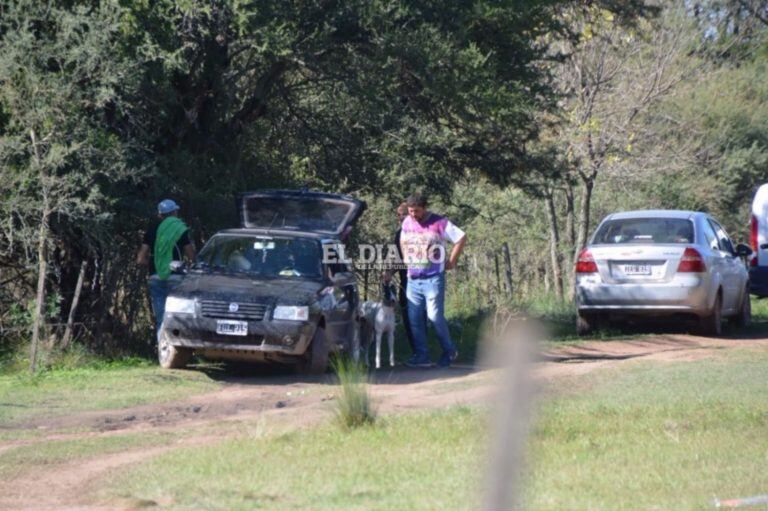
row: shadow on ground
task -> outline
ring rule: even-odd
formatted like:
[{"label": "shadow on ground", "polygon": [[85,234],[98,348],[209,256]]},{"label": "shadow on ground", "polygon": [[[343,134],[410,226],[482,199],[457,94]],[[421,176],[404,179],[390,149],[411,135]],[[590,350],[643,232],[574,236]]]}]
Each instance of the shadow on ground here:
[{"label": "shadow on ground", "polygon": [[[561,321],[543,321],[550,331],[550,340],[555,341],[563,341],[567,342],[580,341],[619,341],[636,339],[640,336],[677,335],[685,335],[698,336],[696,322],[676,319],[652,318],[639,318],[635,320],[619,322],[611,322],[609,326],[599,330],[588,336],[580,336],[576,335],[574,324],[566,324]],[[768,318],[760,318],[752,321],[750,325],[743,327],[737,326],[724,319],[722,335],[717,338],[735,340],[750,340],[768,338]]]},{"label": "shadow on ground", "polygon": [[[283,386],[299,384],[325,385],[334,386],[339,384],[336,375],[331,372],[319,375],[310,375],[296,374],[290,366],[250,364],[213,364],[205,363],[190,366],[190,370],[197,370],[204,373],[213,380],[229,384],[244,385],[273,386]],[[369,375],[372,383],[399,384],[407,384],[420,383],[437,379],[448,379],[461,377],[476,371],[474,365],[458,364],[448,368],[439,368],[435,367],[422,369],[410,368],[403,365],[392,367],[387,366],[380,369],[369,369]]]}]

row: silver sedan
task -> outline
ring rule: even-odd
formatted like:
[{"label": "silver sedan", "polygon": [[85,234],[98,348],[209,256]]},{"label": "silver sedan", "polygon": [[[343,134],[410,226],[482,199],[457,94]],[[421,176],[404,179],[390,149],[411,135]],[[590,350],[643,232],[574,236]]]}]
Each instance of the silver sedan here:
[{"label": "silver sedan", "polygon": [[748,275],[743,259],[751,254],[751,249],[742,243],[735,247],[723,227],[709,215],[699,212],[663,210],[621,212],[610,215],[601,222],[587,246],[580,252],[575,270],[576,274],[577,332],[584,335],[611,319],[633,316],[678,316],[695,319],[702,334],[721,335],[723,317],[730,317],[738,324],[748,324],[751,314]]}]

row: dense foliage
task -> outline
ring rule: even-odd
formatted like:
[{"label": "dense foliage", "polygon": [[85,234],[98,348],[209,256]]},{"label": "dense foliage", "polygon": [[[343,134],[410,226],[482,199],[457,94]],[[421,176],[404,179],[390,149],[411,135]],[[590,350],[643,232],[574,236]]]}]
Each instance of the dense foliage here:
[{"label": "dense foliage", "polygon": [[[303,187],[363,195],[371,206],[356,239],[387,240],[395,223],[392,208],[412,190],[421,189],[435,198],[435,206],[468,229],[473,239],[457,279],[480,308],[548,287],[566,291],[571,257],[601,214],[626,206],[689,207],[714,211],[736,232],[743,227],[745,202],[766,173],[765,5],[757,1],[716,1],[660,7],[639,2],[518,1],[424,2],[296,0],[240,1],[5,0],[0,3],[0,351],[13,348],[29,339],[35,315],[44,315],[47,347],[59,345],[82,269],[82,296],[74,316],[77,338],[104,353],[152,348],[143,273],[134,263],[134,253],[159,198],[177,199],[199,245],[216,229],[236,223],[234,196],[248,188]],[[510,247],[513,290],[504,279],[503,241]]]}]

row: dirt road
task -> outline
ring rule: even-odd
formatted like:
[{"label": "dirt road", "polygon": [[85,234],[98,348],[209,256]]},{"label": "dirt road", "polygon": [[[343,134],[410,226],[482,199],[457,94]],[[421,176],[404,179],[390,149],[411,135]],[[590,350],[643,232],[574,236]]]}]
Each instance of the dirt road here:
[{"label": "dirt road", "polygon": [[[165,445],[132,449],[25,471],[0,482],[0,509],[100,509],[92,505],[89,494],[106,474],[179,447],[214,442],[223,436],[210,434],[217,427],[264,423],[279,429],[312,427],[332,417],[334,400],[338,390],[331,377],[298,377],[291,375],[229,376],[222,389],[171,403],[145,405],[117,410],[80,413],[36,420],[17,427],[45,432],[43,436],[0,443],[0,455],[16,447],[37,443],[143,432],[179,432],[178,440]],[[735,340],[702,338],[688,335],[648,335],[639,339],[606,342],[596,341],[546,350],[531,371],[535,379],[544,380],[582,374],[641,358],[665,361],[687,361],[712,356],[719,351],[754,346],[768,346],[768,339]],[[413,370],[400,367],[377,372],[371,390],[379,412],[385,414],[403,411],[482,403],[493,395],[499,371],[466,366],[458,366],[447,369]],[[235,434],[237,427],[230,427],[224,434]]]}]

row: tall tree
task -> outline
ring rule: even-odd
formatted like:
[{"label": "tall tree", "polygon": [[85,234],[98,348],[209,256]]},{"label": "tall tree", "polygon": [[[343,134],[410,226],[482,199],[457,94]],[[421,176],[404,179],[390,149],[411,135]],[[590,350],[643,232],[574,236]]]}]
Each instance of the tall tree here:
[{"label": "tall tree", "polygon": [[574,263],[589,234],[592,224],[591,212],[594,187],[600,173],[618,170],[627,155],[631,153],[639,133],[635,127],[641,114],[670,93],[676,85],[691,74],[696,64],[684,59],[690,47],[690,30],[685,29],[691,22],[680,11],[670,10],[665,13],[666,19],[656,21],[641,19],[634,26],[627,26],[611,12],[597,6],[571,11],[567,16],[572,27],[580,36],[576,41],[566,43],[564,51],[569,56],[558,72],[557,82],[566,98],[563,103],[565,122],[560,133],[567,144],[565,153],[580,188],[576,241],[572,254]]},{"label": "tall tree", "polygon": [[0,23],[0,129],[0,253],[7,255],[17,253],[36,253],[37,281],[32,340],[31,369],[35,369],[37,345],[43,329],[50,250],[60,230],[69,225],[81,231],[89,225],[93,226],[109,216],[109,202],[102,190],[133,178],[123,162],[123,147],[102,120],[106,109],[113,106],[118,85],[131,79],[128,75],[129,68],[114,49],[120,30],[117,7],[108,3],[94,9],[82,6],[71,9],[22,0],[4,5]]}]

